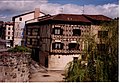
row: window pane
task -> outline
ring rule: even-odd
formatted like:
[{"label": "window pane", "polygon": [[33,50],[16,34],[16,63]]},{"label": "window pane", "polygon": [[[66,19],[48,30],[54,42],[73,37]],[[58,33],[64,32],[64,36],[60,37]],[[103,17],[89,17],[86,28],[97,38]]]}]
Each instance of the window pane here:
[{"label": "window pane", "polygon": [[53,32],[52,33],[56,35],[62,35],[63,34],[63,30],[60,28],[55,28],[57,27],[53,28]]},{"label": "window pane", "polygon": [[80,36],[81,34],[81,30],[79,29],[73,29],[73,36]]},{"label": "window pane", "polygon": [[79,50],[79,44],[75,43],[70,43],[69,46],[69,50]]},{"label": "window pane", "polygon": [[98,51],[107,51],[107,48],[105,44],[97,44],[97,47]]},{"label": "window pane", "polygon": [[108,31],[98,31],[98,38],[103,38],[108,37]]},{"label": "window pane", "polygon": [[63,45],[65,44],[58,42],[54,43],[52,45],[53,50],[54,49],[63,49]]}]

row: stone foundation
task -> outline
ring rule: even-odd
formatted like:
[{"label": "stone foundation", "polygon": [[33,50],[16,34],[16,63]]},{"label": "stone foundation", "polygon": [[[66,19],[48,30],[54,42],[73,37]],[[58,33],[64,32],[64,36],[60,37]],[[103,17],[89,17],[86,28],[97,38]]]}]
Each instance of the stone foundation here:
[{"label": "stone foundation", "polygon": [[30,55],[29,53],[16,53],[2,52],[4,53],[0,53],[0,82],[28,82],[29,80],[30,72],[29,74],[30,64],[31,60]]}]

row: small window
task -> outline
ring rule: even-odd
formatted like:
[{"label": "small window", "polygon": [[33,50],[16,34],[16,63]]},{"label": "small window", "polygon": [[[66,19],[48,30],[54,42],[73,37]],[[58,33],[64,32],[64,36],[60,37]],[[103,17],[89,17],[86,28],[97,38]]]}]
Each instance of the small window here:
[{"label": "small window", "polygon": [[33,29],[32,31],[32,35],[33,35],[37,36],[39,31],[38,29]]},{"label": "small window", "polygon": [[98,51],[107,51],[107,48],[105,44],[97,44],[97,47]]},{"label": "small window", "polygon": [[32,39],[30,37],[30,45],[32,45]]},{"label": "small window", "polygon": [[52,44],[52,48],[55,49],[63,49],[63,45],[65,44],[58,42],[56,42]]},{"label": "small window", "polygon": [[86,60],[86,55],[82,55],[82,60]]},{"label": "small window", "polygon": [[63,33],[63,29],[59,28],[60,27],[56,27],[54,28],[53,29],[53,34],[58,35],[62,35]]},{"label": "small window", "polygon": [[73,36],[80,36],[81,34],[81,30],[79,29],[73,29]]},{"label": "small window", "polygon": [[68,47],[69,45],[69,50],[79,50],[79,44],[75,43],[69,43]]},{"label": "small window", "polygon": [[60,29],[55,29],[55,34],[60,34]]},{"label": "small window", "polygon": [[10,39],[10,36],[8,36],[8,39]]},{"label": "small window", "polygon": [[73,57],[73,62],[76,63],[78,59],[78,57]]},{"label": "small window", "polygon": [[20,16],[19,21],[22,21],[22,18]]},{"label": "small window", "polygon": [[8,27],[8,30],[10,30],[10,27]]},{"label": "small window", "polygon": [[8,35],[10,35],[10,32],[8,32]]},{"label": "small window", "polygon": [[108,31],[98,31],[98,38],[104,38],[108,37]]}]

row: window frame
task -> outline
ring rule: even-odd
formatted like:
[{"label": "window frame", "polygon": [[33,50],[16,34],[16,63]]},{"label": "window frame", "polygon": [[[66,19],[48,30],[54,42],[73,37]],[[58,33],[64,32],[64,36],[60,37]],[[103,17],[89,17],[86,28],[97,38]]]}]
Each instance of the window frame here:
[{"label": "window frame", "polygon": [[10,35],[10,31],[8,31],[8,35]]},{"label": "window frame", "polygon": [[55,27],[52,29],[52,33],[55,35],[63,35],[63,29],[59,27]]},{"label": "window frame", "polygon": [[10,28],[12,27],[8,27],[8,30],[12,29]]},{"label": "window frame", "polygon": [[10,39],[10,36],[8,36],[8,39]]},{"label": "window frame", "polygon": [[55,42],[53,43],[52,44],[52,49],[55,50],[55,49],[62,50],[64,47],[64,43],[59,42]]},{"label": "window frame", "polygon": [[107,38],[108,36],[108,31],[98,31],[98,38]]},{"label": "window frame", "polygon": [[22,21],[22,17],[21,18],[20,16],[19,21]]},{"label": "window frame", "polygon": [[[69,50],[81,50],[79,49],[80,46],[78,43],[70,43],[68,44],[68,48]],[[72,46],[70,44],[76,44],[75,48],[74,46]],[[78,45],[78,46],[77,45]],[[77,47],[76,46],[77,46]],[[74,48],[73,48],[74,47]]]},{"label": "window frame", "polygon": [[97,44],[97,50],[100,51],[107,51],[107,47],[106,44]]},{"label": "window frame", "polygon": [[[72,31],[73,32],[73,36],[81,36],[81,29],[74,29]],[[79,31],[80,31],[80,33],[78,34]],[[78,30],[80,30],[78,31]],[[77,33],[76,32],[77,31]]]}]

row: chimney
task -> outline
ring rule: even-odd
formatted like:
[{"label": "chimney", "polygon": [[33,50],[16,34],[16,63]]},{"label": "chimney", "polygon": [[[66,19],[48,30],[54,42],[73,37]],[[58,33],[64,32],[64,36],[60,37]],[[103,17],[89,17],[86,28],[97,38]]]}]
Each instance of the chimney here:
[{"label": "chimney", "polygon": [[35,8],[34,18],[38,18],[40,13],[40,9],[39,8]]}]

